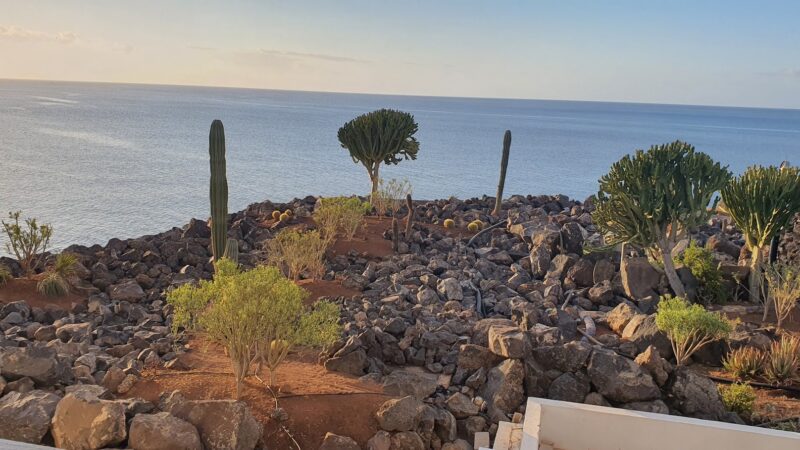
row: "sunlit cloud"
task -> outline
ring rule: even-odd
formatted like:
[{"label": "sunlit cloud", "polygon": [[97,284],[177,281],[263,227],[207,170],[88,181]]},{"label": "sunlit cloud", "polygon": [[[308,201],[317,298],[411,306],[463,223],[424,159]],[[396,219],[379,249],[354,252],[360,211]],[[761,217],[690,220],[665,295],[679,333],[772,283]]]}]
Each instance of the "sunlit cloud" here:
[{"label": "sunlit cloud", "polygon": [[71,32],[63,32],[50,33],[36,30],[32,30],[12,25],[5,26],[0,24],[0,39],[20,41],[56,42],[63,44],[70,44],[75,42],[79,38],[78,34]]},{"label": "sunlit cloud", "polygon": [[230,53],[242,57],[250,57],[271,60],[275,59],[304,60],[311,60],[346,63],[370,63],[373,61],[337,55],[321,53],[313,53],[267,49],[262,48],[254,50],[235,50],[231,51],[212,47],[191,45],[193,46],[188,46],[189,49],[206,52]]}]

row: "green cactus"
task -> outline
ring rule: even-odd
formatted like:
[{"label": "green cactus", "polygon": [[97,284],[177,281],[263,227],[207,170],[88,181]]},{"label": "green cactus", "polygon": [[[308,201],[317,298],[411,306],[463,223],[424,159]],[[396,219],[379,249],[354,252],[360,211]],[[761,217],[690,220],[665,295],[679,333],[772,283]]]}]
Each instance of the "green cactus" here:
[{"label": "green cactus", "polygon": [[232,261],[238,265],[239,259],[238,241],[233,238],[228,238],[227,241],[224,254],[223,256],[228,259]]},{"label": "green cactus", "polygon": [[506,175],[509,158],[511,141],[511,134],[510,130],[506,130],[504,136],[502,152],[500,175],[496,197],[495,206],[492,214],[498,217],[501,211],[502,200]]},{"label": "green cactus", "polygon": [[228,188],[226,174],[225,145],[224,129],[221,120],[214,120],[211,126],[209,138],[210,170],[210,199],[212,240],[212,252],[215,260],[221,259],[225,250],[227,238],[228,196]]}]

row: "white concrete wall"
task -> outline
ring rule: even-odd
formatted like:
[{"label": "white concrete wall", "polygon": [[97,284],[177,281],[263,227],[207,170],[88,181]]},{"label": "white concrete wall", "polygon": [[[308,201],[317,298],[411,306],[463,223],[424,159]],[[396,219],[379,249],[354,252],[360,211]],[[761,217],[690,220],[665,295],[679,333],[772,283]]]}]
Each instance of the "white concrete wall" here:
[{"label": "white concrete wall", "polygon": [[562,450],[800,450],[800,434],[747,426],[658,414],[535,398],[529,398],[526,410],[521,450],[557,449]]}]

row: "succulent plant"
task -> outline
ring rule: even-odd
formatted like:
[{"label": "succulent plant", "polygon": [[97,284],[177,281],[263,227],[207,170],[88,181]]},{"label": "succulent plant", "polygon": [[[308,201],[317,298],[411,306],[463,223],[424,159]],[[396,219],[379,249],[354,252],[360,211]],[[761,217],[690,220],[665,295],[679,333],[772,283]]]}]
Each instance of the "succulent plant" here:
[{"label": "succulent plant", "polygon": [[226,174],[225,143],[224,129],[221,120],[213,120],[211,127],[209,137],[210,175],[210,195],[212,252],[215,260],[220,259],[224,253],[227,240],[228,196],[228,188]]},{"label": "succulent plant", "polygon": [[67,295],[69,292],[69,283],[58,273],[54,271],[49,271],[44,276],[37,284],[37,291],[41,294],[48,297],[59,297]]},{"label": "succulent plant", "polygon": [[510,152],[511,138],[511,134],[510,130],[506,130],[504,136],[502,152],[500,173],[494,209],[492,214],[497,217],[500,213],[502,205],[502,200]]},{"label": "succulent plant", "polygon": [[467,229],[471,232],[475,232],[479,231],[480,227],[476,220],[468,224]]},{"label": "succulent plant", "polygon": [[450,219],[445,219],[443,223],[444,228],[449,229],[451,229],[455,227],[455,223],[454,220]]},{"label": "succulent plant", "polygon": [[272,215],[271,215],[274,220],[280,220],[281,212],[282,211],[276,210],[272,212]]},{"label": "succulent plant", "polygon": [[279,219],[280,222],[284,222],[288,221],[291,217],[290,215],[284,212],[285,213],[280,214]]},{"label": "succulent plant", "polygon": [[233,238],[229,238],[227,241],[225,250],[224,257],[232,261],[237,264],[239,259],[238,241]]},{"label": "succulent plant", "polygon": [[286,209],[284,212],[284,214],[286,214],[290,216],[291,218],[294,214],[293,211],[290,209]]}]

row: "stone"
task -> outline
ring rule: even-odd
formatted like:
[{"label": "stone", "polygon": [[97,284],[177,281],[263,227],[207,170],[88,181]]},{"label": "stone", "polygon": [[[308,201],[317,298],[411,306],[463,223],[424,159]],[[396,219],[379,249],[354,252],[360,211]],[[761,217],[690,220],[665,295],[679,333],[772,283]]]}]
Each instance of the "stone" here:
[{"label": "stone", "polygon": [[9,393],[0,399],[0,439],[4,439],[35,444],[40,444],[48,430],[57,405],[61,399],[56,394],[35,390],[26,393],[14,392]]},{"label": "stone", "polygon": [[626,302],[622,302],[606,314],[606,320],[609,328],[618,334],[621,334],[633,317],[640,313],[634,306]]},{"label": "stone", "polygon": [[660,274],[652,265],[646,257],[635,257],[631,258],[625,258],[620,271],[624,290],[626,295],[633,300],[649,297],[655,294],[661,278]]},{"label": "stone", "polygon": [[473,450],[473,446],[467,441],[462,439],[456,439],[455,441],[446,443],[442,446],[441,450]]},{"label": "stone", "polygon": [[380,430],[372,437],[367,441],[367,450],[390,450],[391,446],[391,434],[386,431]]},{"label": "stone", "polygon": [[639,365],[609,350],[594,349],[590,359],[587,372],[596,390],[606,398],[612,401],[624,403],[652,400],[660,397],[660,390],[649,374],[645,373]]},{"label": "stone", "polygon": [[591,405],[610,407],[612,406],[602,395],[596,392],[590,392],[584,399],[583,403]]},{"label": "stone", "polygon": [[58,404],[53,417],[51,430],[56,447],[67,449],[98,449],[116,445],[124,441],[127,436],[125,416],[125,407],[120,403],[100,399],[85,392],[80,391],[76,393],[67,394]]},{"label": "stone", "polygon": [[658,399],[653,401],[643,402],[634,402],[621,405],[622,408],[626,409],[639,411],[652,413],[665,414],[669,414],[669,409],[667,405],[662,400]]},{"label": "stone", "polygon": [[671,357],[673,353],[670,341],[666,334],[659,330],[655,322],[655,313],[647,316],[641,315],[634,316],[623,330],[621,337],[635,345],[639,352],[643,352],[651,345],[655,346],[658,350],[661,356],[667,358]]},{"label": "stone", "polygon": [[596,305],[605,305],[612,301],[615,297],[614,290],[609,281],[604,281],[590,288],[588,292],[588,297],[591,302]]},{"label": "stone", "polygon": [[378,410],[375,414],[380,429],[387,431],[407,431],[414,430],[419,422],[422,410],[423,403],[411,396],[408,396],[400,399],[392,399],[385,402]]},{"label": "stone", "polygon": [[566,279],[571,280],[579,287],[585,287],[594,286],[593,277],[594,263],[590,260],[586,258],[580,258],[566,271]]},{"label": "stone", "polygon": [[466,395],[460,392],[456,392],[447,399],[446,402],[447,409],[451,412],[456,419],[464,419],[468,417],[477,415],[480,411],[480,408]]},{"label": "stone", "polygon": [[447,278],[440,280],[437,284],[437,290],[440,295],[447,301],[452,300],[458,301],[462,301],[464,297],[462,288],[459,282],[456,278]]},{"label": "stone", "polygon": [[593,271],[593,280],[594,284],[599,284],[612,281],[616,272],[616,269],[614,264],[606,259],[601,259],[595,263]]},{"label": "stone", "polygon": [[437,377],[424,373],[420,373],[407,369],[399,369],[386,376],[383,383],[383,390],[385,394],[396,396],[412,396],[419,400],[423,400],[431,395],[436,391],[438,384]]},{"label": "stone", "polygon": [[357,376],[363,375],[368,365],[368,358],[365,351],[361,348],[340,356],[335,355],[335,356],[325,361],[324,366],[326,370],[339,372]]},{"label": "stone", "polygon": [[13,380],[24,377],[29,377],[39,386],[50,386],[62,382],[68,381],[71,376],[69,368],[60,361],[54,348],[37,346],[13,347],[0,349],[0,366],[3,376],[9,380]]},{"label": "stone", "polygon": [[523,386],[525,375],[524,365],[520,360],[508,359],[491,369],[487,376],[487,381],[481,389],[480,394],[487,402],[489,416],[495,421],[508,420],[508,416],[514,412],[521,405],[525,398]]},{"label": "stone", "polygon": [[193,425],[166,412],[161,412],[154,414],[137,414],[131,422],[128,445],[134,449],[139,450],[204,450],[198,431]]},{"label": "stone", "polygon": [[114,301],[124,301],[136,303],[140,301],[145,297],[145,293],[140,285],[134,280],[129,279],[113,285],[109,287],[109,297]]},{"label": "stone", "polygon": [[423,305],[434,305],[438,304],[442,301],[436,291],[430,288],[423,286],[418,292],[416,298],[418,304]]},{"label": "stone", "polygon": [[550,383],[547,394],[547,398],[551,399],[578,403],[582,403],[584,399],[591,389],[591,384],[586,376],[579,372],[575,374],[569,373],[564,373]]},{"label": "stone", "polygon": [[579,255],[583,253],[583,245],[585,237],[588,234],[578,222],[568,222],[562,226],[560,231],[561,237],[561,245],[564,251],[568,253],[573,253]]},{"label": "stone", "polygon": [[659,353],[656,347],[651,345],[636,357],[634,361],[646,370],[653,378],[659,386],[663,386],[666,382],[670,374],[673,369],[670,363],[664,359],[660,357]]},{"label": "stone", "polygon": [[590,344],[579,341],[572,341],[565,344],[550,346],[541,346],[536,348],[532,351],[534,359],[546,370],[554,369],[563,372],[576,372],[584,366],[593,350]]},{"label": "stone", "polygon": [[319,449],[320,450],[360,450],[360,448],[356,441],[350,437],[337,435],[333,433],[327,432]]},{"label": "stone", "polygon": [[124,371],[120,368],[116,366],[112,366],[108,368],[100,384],[107,389],[112,392],[117,392],[117,389],[127,376]]},{"label": "stone", "polygon": [[531,273],[534,277],[543,278],[548,271],[551,261],[551,251],[544,245],[538,245],[531,248],[529,255],[531,269]]},{"label": "stone", "polygon": [[509,358],[522,359],[528,354],[528,342],[526,334],[516,326],[507,326],[497,325],[489,328],[488,338],[490,351],[495,354],[504,358]]},{"label": "stone", "polygon": [[391,440],[391,450],[425,450],[425,444],[417,433],[410,431],[405,431],[392,435]]},{"label": "stone", "polygon": [[483,346],[472,344],[462,344],[459,349],[457,364],[461,369],[472,370],[484,367],[490,367],[499,362],[500,358],[489,349]]},{"label": "stone", "polygon": [[77,323],[75,324],[67,324],[57,328],[55,333],[57,338],[64,342],[79,342],[83,341],[89,337],[92,330],[91,323]]},{"label": "stone", "polygon": [[685,367],[678,367],[673,378],[666,389],[669,395],[670,406],[688,416],[708,420],[722,420],[727,416],[727,412],[722,402],[716,385],[712,380]]},{"label": "stone", "polygon": [[181,419],[195,426],[206,450],[253,450],[260,439],[262,434],[262,426],[253,416],[245,403],[233,400],[194,400],[173,402],[168,412]]}]

